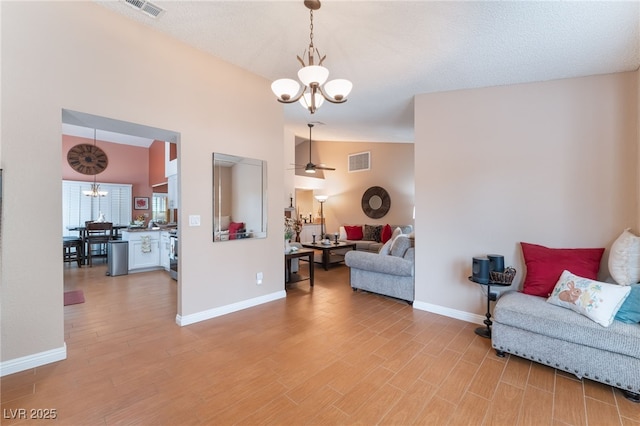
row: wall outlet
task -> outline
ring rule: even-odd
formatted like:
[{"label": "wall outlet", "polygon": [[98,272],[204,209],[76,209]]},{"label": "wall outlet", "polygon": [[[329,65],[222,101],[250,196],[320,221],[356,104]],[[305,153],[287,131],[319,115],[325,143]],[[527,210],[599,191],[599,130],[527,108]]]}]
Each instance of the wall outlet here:
[{"label": "wall outlet", "polygon": [[256,272],[256,283],[257,285],[261,285],[263,280],[263,274],[262,272],[258,272],[257,274]]}]

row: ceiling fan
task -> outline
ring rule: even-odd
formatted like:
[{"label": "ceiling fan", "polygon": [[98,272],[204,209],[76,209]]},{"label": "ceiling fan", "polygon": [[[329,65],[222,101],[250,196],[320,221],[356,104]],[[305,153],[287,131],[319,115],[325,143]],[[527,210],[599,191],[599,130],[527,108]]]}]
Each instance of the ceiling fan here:
[{"label": "ceiling fan", "polygon": [[316,170],[322,170],[335,171],[335,168],[327,167],[322,165],[318,165],[314,164],[311,160],[311,148],[312,150],[311,144],[312,140],[311,136],[311,132],[314,125],[313,123],[308,123],[309,131],[309,162],[305,165],[294,165],[298,168],[304,168],[305,173],[313,174],[316,173]]}]

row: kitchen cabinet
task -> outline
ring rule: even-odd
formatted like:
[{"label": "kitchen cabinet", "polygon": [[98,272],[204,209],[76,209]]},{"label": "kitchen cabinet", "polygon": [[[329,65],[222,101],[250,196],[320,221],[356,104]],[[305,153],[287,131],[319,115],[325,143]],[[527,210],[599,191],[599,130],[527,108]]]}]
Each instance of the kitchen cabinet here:
[{"label": "kitchen cabinet", "polygon": [[177,178],[177,174],[173,174],[175,175],[168,176],[167,180],[168,184],[168,195],[167,193],[168,201],[168,209],[177,209],[179,204],[178,182]]},{"label": "kitchen cabinet", "polygon": [[122,231],[122,239],[128,241],[129,245],[129,249],[128,266],[129,272],[138,272],[157,269],[161,269],[160,256],[160,230],[152,230],[150,231]]},{"label": "kitchen cabinet", "polygon": [[168,177],[177,174],[177,146],[175,143],[165,142],[165,176]]},{"label": "kitchen cabinet", "polygon": [[169,231],[160,231],[160,266],[169,272],[170,266],[170,257],[169,259],[170,252],[170,248]]},{"label": "kitchen cabinet", "polygon": [[320,236],[321,228],[320,224],[303,224],[302,230],[300,234],[300,242],[304,243],[308,242],[312,242],[313,238],[313,235],[316,235],[316,241],[320,241]]}]

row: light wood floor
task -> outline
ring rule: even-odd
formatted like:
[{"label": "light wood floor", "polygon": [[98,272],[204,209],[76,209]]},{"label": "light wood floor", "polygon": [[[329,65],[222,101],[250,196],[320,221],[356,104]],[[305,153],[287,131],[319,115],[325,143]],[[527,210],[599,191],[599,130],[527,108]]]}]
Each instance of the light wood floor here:
[{"label": "light wood floor", "polygon": [[[350,291],[347,267],[341,266],[325,271],[316,267],[316,286],[311,291],[306,281],[289,286],[286,299],[185,327],[176,326],[176,285],[163,271],[107,278],[104,265],[97,264],[92,268],[65,265],[65,290],[84,289],[86,303],[65,307],[65,337],[68,353],[67,360],[1,378],[3,425],[27,422],[8,418],[15,409],[56,409],[57,424],[74,425],[130,424],[285,425],[311,424],[556,425],[640,425],[640,405],[627,401],[618,390],[588,380],[580,381],[574,377],[516,357],[497,358],[489,341],[473,334],[476,325],[412,309],[405,303],[370,294]],[[40,420],[32,423],[54,424]]]}]

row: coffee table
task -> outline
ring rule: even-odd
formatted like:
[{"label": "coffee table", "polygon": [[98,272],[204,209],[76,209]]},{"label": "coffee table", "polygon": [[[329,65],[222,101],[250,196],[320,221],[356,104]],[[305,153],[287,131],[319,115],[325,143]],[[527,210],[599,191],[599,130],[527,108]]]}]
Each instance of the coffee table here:
[{"label": "coffee table", "polygon": [[345,260],[343,256],[339,260],[331,259],[331,251],[338,249],[349,249],[356,250],[356,244],[354,243],[339,242],[337,243],[333,242],[329,244],[323,244],[319,242],[313,243],[310,242],[306,243],[301,243],[302,247],[317,250],[322,250],[322,263],[324,270],[328,270],[330,264],[339,263]]}]

